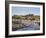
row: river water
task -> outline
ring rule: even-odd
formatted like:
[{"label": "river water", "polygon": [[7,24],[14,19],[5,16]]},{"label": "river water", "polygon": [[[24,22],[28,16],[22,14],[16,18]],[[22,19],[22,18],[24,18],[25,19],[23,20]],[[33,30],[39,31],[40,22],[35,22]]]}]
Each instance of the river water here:
[{"label": "river water", "polygon": [[37,24],[31,23],[33,24],[25,24],[27,25],[23,28],[15,30],[17,31],[21,31],[32,30],[40,30],[40,26]]},{"label": "river water", "polygon": [[29,25],[21,29],[16,30],[19,31],[31,30],[40,30],[40,26],[37,24],[29,24]]}]

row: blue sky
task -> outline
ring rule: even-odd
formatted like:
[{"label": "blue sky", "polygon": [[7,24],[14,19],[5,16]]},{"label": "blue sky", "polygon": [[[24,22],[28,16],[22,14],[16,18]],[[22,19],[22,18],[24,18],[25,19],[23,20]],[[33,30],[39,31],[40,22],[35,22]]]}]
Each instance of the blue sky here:
[{"label": "blue sky", "polygon": [[12,7],[12,15],[24,15],[29,14],[40,15],[40,8],[38,7]]}]

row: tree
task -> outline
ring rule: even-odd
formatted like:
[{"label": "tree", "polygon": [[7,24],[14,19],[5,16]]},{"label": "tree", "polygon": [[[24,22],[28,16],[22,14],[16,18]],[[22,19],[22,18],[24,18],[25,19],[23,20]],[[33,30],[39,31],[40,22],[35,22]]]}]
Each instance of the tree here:
[{"label": "tree", "polygon": [[21,19],[21,16],[17,16],[14,18],[18,19]]}]

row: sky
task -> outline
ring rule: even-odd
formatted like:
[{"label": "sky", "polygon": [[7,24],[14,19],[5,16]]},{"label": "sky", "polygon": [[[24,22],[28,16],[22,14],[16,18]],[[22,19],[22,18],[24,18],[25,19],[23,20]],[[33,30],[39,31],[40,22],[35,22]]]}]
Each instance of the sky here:
[{"label": "sky", "polygon": [[38,7],[12,7],[12,15],[25,15],[29,14],[40,15],[40,8]]}]

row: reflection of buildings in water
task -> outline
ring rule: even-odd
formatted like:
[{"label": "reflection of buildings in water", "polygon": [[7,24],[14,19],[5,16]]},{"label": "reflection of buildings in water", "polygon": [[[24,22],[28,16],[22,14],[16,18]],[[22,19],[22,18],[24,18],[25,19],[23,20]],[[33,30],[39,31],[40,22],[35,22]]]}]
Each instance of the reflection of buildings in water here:
[{"label": "reflection of buildings in water", "polygon": [[[28,29],[26,30],[33,29],[31,30],[35,29],[33,30],[37,29],[36,30],[40,29],[40,27],[38,23],[40,23],[40,21],[33,20],[32,22],[28,22],[27,20],[22,20],[18,19],[17,21],[17,19],[13,21],[16,23],[12,25],[13,29],[13,30],[21,28],[22,29],[20,30],[22,30]],[[23,29],[22,28],[26,28],[24,29]],[[30,21],[30,20],[29,19],[29,21]]]},{"label": "reflection of buildings in water", "polygon": [[33,23],[39,25],[40,27],[40,21],[35,21],[37,20],[33,21]]}]

